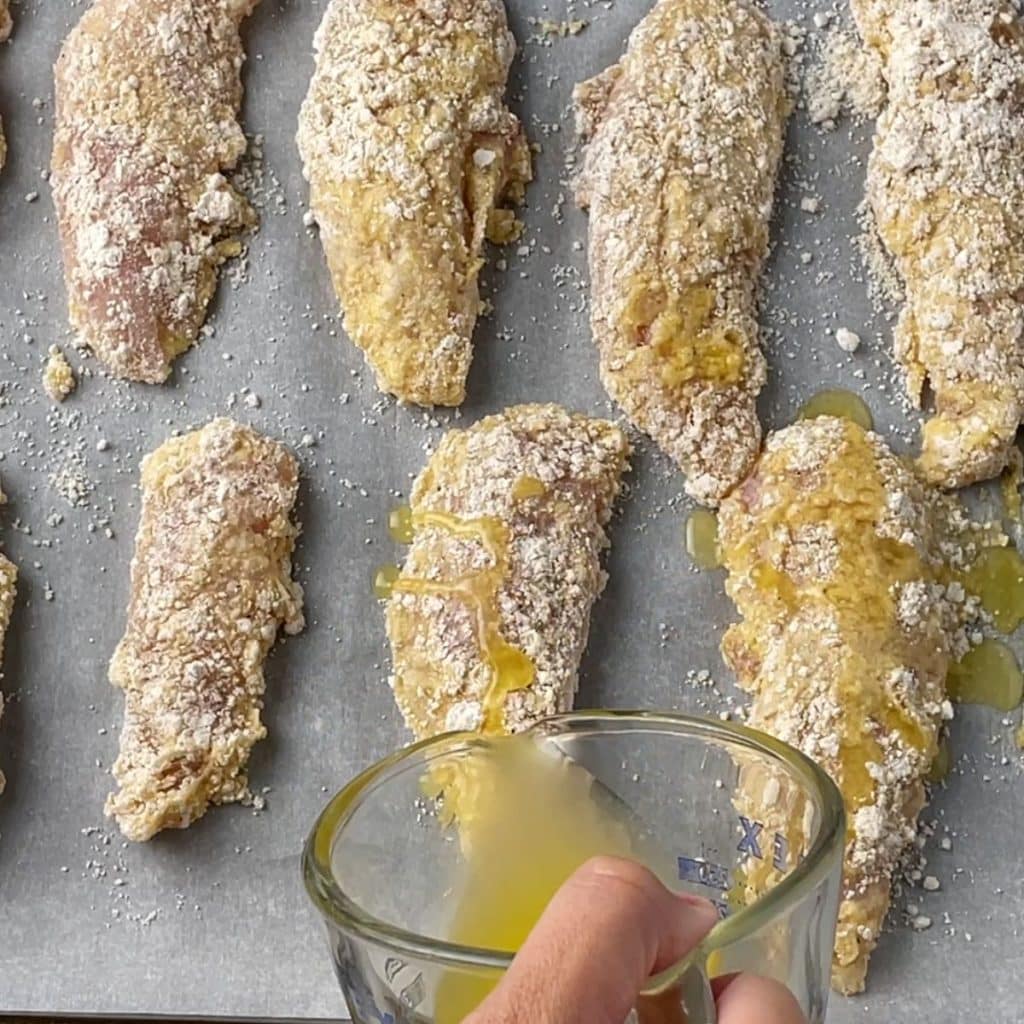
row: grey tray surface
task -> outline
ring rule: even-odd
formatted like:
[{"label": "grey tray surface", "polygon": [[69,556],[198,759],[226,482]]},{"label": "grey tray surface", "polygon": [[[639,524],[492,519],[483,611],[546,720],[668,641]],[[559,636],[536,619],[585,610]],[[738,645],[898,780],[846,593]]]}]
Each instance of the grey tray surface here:
[{"label": "grey tray surface", "polygon": [[[9,782],[0,804],[0,1013],[326,1018],[343,1015],[319,926],[300,886],[298,857],[303,838],[330,791],[406,739],[388,690],[382,617],[369,589],[374,569],[397,558],[385,522],[443,429],[523,401],[555,401],[598,414],[614,414],[598,382],[586,311],[585,218],[572,204],[567,160],[576,147],[568,107],[572,85],[614,61],[649,0],[579,3],[510,0],[510,18],[521,48],[510,95],[540,150],[525,212],[526,233],[484,276],[495,311],[478,325],[468,401],[459,414],[425,414],[379,398],[358,354],[343,336],[318,240],[302,223],[306,194],[293,136],[324,0],[264,0],[247,26],[245,126],[262,140],[262,160],[251,173],[263,215],[245,264],[227,269],[205,339],[179,362],[166,387],[128,386],[111,381],[71,346],[46,167],[52,138],[52,62],[84,3],[29,0],[15,6],[16,33],[0,57],[0,99],[11,149],[0,183],[0,473],[9,498],[0,535],[22,574],[4,664],[4,688],[11,696],[0,730],[0,762]],[[275,648],[267,666],[267,738],[253,755],[250,778],[267,807],[215,809],[189,830],[130,847],[101,815],[121,716],[121,697],[106,681],[106,665],[123,627],[131,551],[138,513],[137,462],[172,432],[196,426],[217,414],[232,414],[294,445],[304,465],[297,570],[307,594],[308,628]],[[867,997],[834,1001],[829,1021],[1020,1021],[1024,886],[1014,834],[1024,815],[1024,787],[1011,727],[989,710],[961,711],[952,727],[956,769],[925,815],[937,828],[925,851],[941,891],[908,895],[934,924],[919,933],[897,922],[876,953]],[[870,127],[843,123],[835,133],[820,133],[798,109],[792,123],[762,314],[772,371],[761,409],[768,426],[784,425],[808,395],[829,384],[856,388],[869,400],[881,431],[900,449],[914,442],[916,421],[899,400],[888,353],[891,325],[874,311],[853,242]],[[720,711],[732,690],[716,646],[732,614],[719,573],[692,573],[680,543],[687,506],[671,467],[640,442],[629,495],[613,525],[608,589],[596,609],[578,705]],[[74,397],[55,408],[41,392],[39,372],[48,346],[57,342],[86,372]],[[773,11],[809,29],[821,4],[779,1]],[[841,325],[859,332],[865,343],[853,357],[840,352],[829,332]],[[538,21],[585,20],[578,36],[551,37]],[[718,691],[696,685],[692,674],[707,669]],[[820,196],[821,213],[803,212],[800,198]]]}]

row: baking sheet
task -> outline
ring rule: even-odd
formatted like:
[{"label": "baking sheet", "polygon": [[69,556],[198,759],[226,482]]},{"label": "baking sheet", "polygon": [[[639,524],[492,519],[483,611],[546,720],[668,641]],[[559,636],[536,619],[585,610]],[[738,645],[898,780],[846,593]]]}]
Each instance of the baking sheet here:
[{"label": "baking sheet", "polygon": [[[265,0],[249,24],[245,127],[264,136],[262,170],[255,173],[263,217],[246,265],[227,272],[206,339],[179,362],[166,387],[125,386],[103,378],[92,360],[71,355],[86,371],[76,395],[57,409],[42,395],[38,375],[48,345],[69,343],[51,199],[43,178],[52,138],[52,60],[85,4],[33,0],[15,6],[15,38],[0,54],[0,99],[12,152],[0,182],[0,476],[10,497],[0,534],[22,573],[4,666],[10,701],[0,731],[0,761],[9,785],[0,803],[0,1012],[324,1018],[343,1014],[320,929],[299,883],[298,856],[303,838],[329,792],[405,738],[387,687],[381,614],[369,591],[375,567],[395,559],[385,520],[445,425],[470,421],[517,401],[559,401],[594,414],[612,411],[598,383],[585,306],[585,218],[572,207],[566,161],[575,144],[566,109],[573,84],[613,61],[648,2],[580,3],[510,0],[510,19],[522,49],[511,93],[540,152],[528,202],[524,240],[504,253],[508,268],[484,275],[495,312],[478,325],[468,401],[459,415],[401,409],[377,396],[359,355],[341,335],[318,241],[302,224],[305,193],[293,137],[323,0]],[[267,738],[255,751],[250,774],[267,807],[215,809],[191,829],[130,848],[101,816],[121,713],[121,698],[106,681],[106,663],[122,629],[129,560],[138,511],[136,462],[171,432],[229,413],[293,444],[304,467],[297,569],[307,594],[308,628],[277,647],[268,663]],[[1008,724],[986,709],[965,709],[952,726],[957,768],[925,816],[937,825],[925,853],[942,890],[909,895],[934,924],[920,933],[901,925],[882,938],[866,998],[834,1000],[829,1020],[1020,1021],[1024,891],[1014,827],[1024,816],[1021,762]],[[894,399],[886,319],[874,313],[853,243],[868,129],[847,123],[823,135],[798,111],[792,126],[763,313],[772,372],[761,406],[768,425],[785,425],[808,394],[828,384],[857,388],[867,397],[882,432],[900,448],[914,441],[915,423]],[[614,525],[608,590],[596,609],[578,705],[719,711],[732,688],[716,643],[732,613],[719,574],[690,572],[679,538],[686,505],[670,466],[641,443],[628,496]],[[813,29],[812,14],[831,8],[808,1],[775,3],[775,13]],[[580,35],[553,39],[534,24],[539,19],[587,21]],[[859,332],[865,343],[854,357],[841,353],[828,332],[841,325]],[[799,209],[804,195],[821,196],[820,214]],[[718,689],[694,684],[699,670],[708,671]],[[84,491],[83,504],[72,507],[64,495]]]}]

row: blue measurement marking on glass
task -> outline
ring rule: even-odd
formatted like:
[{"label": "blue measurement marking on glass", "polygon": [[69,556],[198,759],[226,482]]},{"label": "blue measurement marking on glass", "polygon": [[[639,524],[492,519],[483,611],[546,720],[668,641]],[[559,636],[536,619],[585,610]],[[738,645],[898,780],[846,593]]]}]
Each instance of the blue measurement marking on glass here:
[{"label": "blue measurement marking on glass", "polygon": [[772,852],[773,850],[773,867],[781,872],[787,869],[789,860],[788,843],[786,838],[780,833],[775,833],[773,837]]},{"label": "blue measurement marking on glass", "polygon": [[340,978],[344,995],[351,1009],[363,1019],[378,1024],[398,1024],[396,1016],[378,1007],[368,987],[356,970],[337,964],[336,968]]},{"label": "blue measurement marking on glass", "polygon": [[727,867],[703,859],[681,855],[677,857],[678,880],[722,891],[728,890],[729,885],[729,873]]},{"label": "blue measurement marking on glass", "polygon": [[[679,854],[677,858],[677,873],[680,881],[723,892],[727,892],[731,884],[729,867],[703,857],[695,857]],[[760,860],[764,860],[765,824],[738,814],[741,837],[736,847],[738,853]],[[789,868],[790,854],[788,841],[782,833],[776,832],[771,835],[770,849],[772,866],[779,871],[785,871]],[[723,918],[730,912],[726,901],[712,899]]]},{"label": "blue measurement marking on glass", "polygon": [[[408,1024],[407,1010],[413,1010],[425,996],[425,988],[422,977],[418,972],[399,994],[401,1006],[396,1007],[394,1012],[381,1008],[377,1003],[373,992],[357,965],[354,958],[346,948],[340,945],[336,952],[335,968],[340,980],[344,994],[350,1008],[358,1018],[372,1024]],[[409,967],[403,960],[391,957],[386,960],[384,970],[386,980],[393,985],[397,984],[400,974]]]},{"label": "blue measurement marking on glass", "polygon": [[[738,814],[741,837],[736,848],[738,852],[759,859],[764,860],[762,843],[765,838],[765,824]],[[775,831],[771,836],[771,858],[773,867],[781,871],[788,870],[790,859],[789,844],[785,835]]]},{"label": "blue measurement marking on glass", "polygon": [[737,851],[754,857],[758,859],[763,859],[759,838],[765,827],[762,823],[749,819],[742,815],[738,815],[739,821],[742,832],[742,837],[737,847]]}]

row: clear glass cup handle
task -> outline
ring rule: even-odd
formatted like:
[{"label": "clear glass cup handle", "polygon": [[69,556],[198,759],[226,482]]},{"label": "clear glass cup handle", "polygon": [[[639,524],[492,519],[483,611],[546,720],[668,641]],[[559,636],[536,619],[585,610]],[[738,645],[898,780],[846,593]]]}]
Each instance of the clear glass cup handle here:
[{"label": "clear glass cup handle", "polygon": [[700,963],[694,962],[688,967],[680,981],[682,1003],[686,1013],[686,1024],[717,1024],[717,1012],[709,979],[703,964],[703,956]]},{"label": "clear glass cup handle", "polygon": [[694,954],[684,968],[673,970],[671,980],[643,994],[625,1024],[717,1024],[717,1014],[710,982],[704,967],[705,956]]}]

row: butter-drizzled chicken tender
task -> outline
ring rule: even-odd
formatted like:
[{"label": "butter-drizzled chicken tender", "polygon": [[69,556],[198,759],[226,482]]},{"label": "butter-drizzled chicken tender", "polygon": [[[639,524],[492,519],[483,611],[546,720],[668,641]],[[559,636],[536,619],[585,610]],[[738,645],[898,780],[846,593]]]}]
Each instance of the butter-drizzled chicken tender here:
[{"label": "butter-drizzled chicken tender", "polygon": [[766,376],[756,317],[757,282],[768,244],[768,225],[789,105],[779,31],[754,4],[743,0],[661,0],[635,30],[623,60],[577,88],[575,95],[581,133],[589,138],[576,197],[590,212],[591,321],[605,387],[636,425],[649,434],[687,475],[686,490],[701,502],[716,504],[748,471],[760,447],[761,433],[755,402]]},{"label": "butter-drizzled chicken tender", "polygon": [[364,352],[382,390],[414,404],[455,406],[463,401],[472,352],[472,333],[480,306],[477,281],[485,238],[508,242],[519,229],[510,210],[498,208],[503,201],[521,199],[530,174],[530,155],[519,121],[504,105],[503,96],[515,44],[500,0],[331,0],[315,39],[316,69],[300,116],[298,141],[310,187],[310,199],[349,337]]},{"label": "butter-drizzled chicken tender", "polygon": [[995,476],[1007,465],[1024,409],[1024,23],[1011,0],[853,0],[852,7],[863,38],[880,56],[888,90],[887,104],[879,119],[867,177],[868,200],[879,235],[892,256],[905,287],[905,302],[895,332],[895,356],[905,370],[910,397],[919,403],[927,382],[934,396],[934,413],[924,427],[920,465],[929,481],[955,488]]},{"label": "butter-drizzled chicken tender", "polygon": [[[13,609],[16,593],[17,569],[15,565],[4,556],[0,554],[0,663],[3,658],[4,642]],[[4,790],[6,783],[4,774],[0,770],[0,794]],[[4,702],[2,692],[0,692],[0,718],[2,718]],[[7,498],[0,489],[0,505],[6,504]]]},{"label": "butter-drizzled chicken tender", "polygon": [[[0,42],[4,42],[9,39],[13,28],[13,21],[10,14],[8,0],[0,0]],[[7,154],[7,144],[3,129],[2,121],[0,121],[0,169],[5,165]]]},{"label": "butter-drizzled chicken tender", "polygon": [[285,448],[228,419],[216,419],[202,429],[168,441],[145,459],[142,468],[142,510],[131,574],[131,592],[126,631],[110,662],[110,680],[125,691],[125,713],[119,754],[112,771],[121,788],[107,799],[107,808],[129,840],[147,840],[163,828],[184,828],[205,813],[208,806],[247,798],[246,766],[252,746],[267,734],[261,718],[264,690],[263,663],[280,627],[293,634],[303,627],[301,588],[291,580],[291,556],[297,531],[290,518],[297,491],[297,463]]},{"label": "butter-drizzled chicken tender", "polygon": [[902,854],[916,834],[916,818],[925,801],[925,779],[936,753],[941,722],[952,712],[945,700],[945,678],[951,659],[965,653],[964,596],[947,570],[965,566],[972,542],[969,525],[959,505],[925,484],[907,463],[892,454],[879,437],[846,420],[823,418],[803,421],[770,436],[752,475],[720,506],[720,535],[729,593],[743,619],[728,629],[722,643],[723,656],[752,698],[749,723],[793,745],[822,765],[840,788],[848,815],[842,895],[833,964],[833,985],[842,992],[859,992],[889,904],[891,883]]},{"label": "butter-drizzled chicken tender", "polygon": [[521,731],[542,718],[570,709],[576,692],[578,668],[588,634],[591,609],[606,582],[599,558],[608,541],[605,530],[628,463],[629,445],[622,431],[612,423],[569,413],[554,405],[515,406],[470,428],[448,433],[415,483],[405,525],[412,545],[386,605],[387,631],[393,654],[393,691],[406,723],[418,739],[450,730],[479,730],[494,734]]},{"label": "butter-drizzled chicken tender", "polygon": [[167,378],[173,359],[195,342],[215,287],[219,264],[241,251],[240,232],[256,220],[250,206],[224,177],[246,151],[246,140],[236,118],[242,97],[240,73],[244,58],[238,26],[258,0],[96,0],[67,38],[56,66],[56,124],[52,164],[52,185],[62,241],[70,320],[80,339],[118,378],[155,383]]}]

